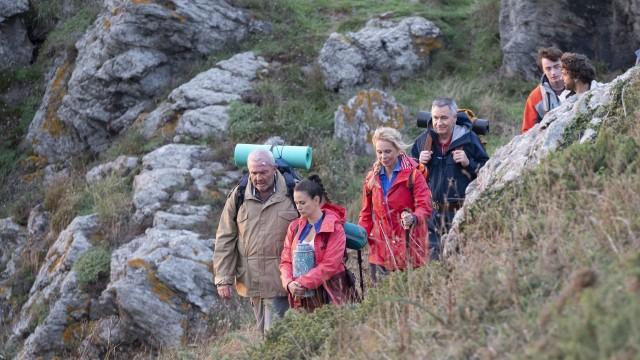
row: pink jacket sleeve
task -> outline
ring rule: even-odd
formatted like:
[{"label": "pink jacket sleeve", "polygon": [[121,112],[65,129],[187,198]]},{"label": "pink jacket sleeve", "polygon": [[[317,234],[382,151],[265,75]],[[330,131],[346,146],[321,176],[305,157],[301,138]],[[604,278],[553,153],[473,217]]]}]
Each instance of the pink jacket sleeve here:
[{"label": "pink jacket sleeve", "polygon": [[[329,236],[324,253],[321,259],[312,270],[296,279],[302,286],[308,289],[316,289],[329,279],[343,270],[343,258],[346,246],[346,235],[342,224],[336,223],[334,231]],[[314,241],[322,241],[318,236]]]}]

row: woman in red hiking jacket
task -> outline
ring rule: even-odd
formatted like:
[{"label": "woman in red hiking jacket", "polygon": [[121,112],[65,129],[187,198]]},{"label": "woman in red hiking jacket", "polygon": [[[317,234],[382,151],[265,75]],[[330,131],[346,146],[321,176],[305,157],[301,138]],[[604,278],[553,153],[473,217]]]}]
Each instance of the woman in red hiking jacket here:
[{"label": "woman in red hiking jacket", "polygon": [[[291,308],[303,308],[310,311],[324,304],[342,304],[356,299],[354,282],[347,272],[344,263],[344,258],[346,247],[346,237],[344,229],[345,217],[345,209],[337,205],[329,203],[324,189],[318,176],[314,175],[297,184],[294,189],[294,201],[301,216],[289,225],[281,258],[280,266],[282,286],[288,291]],[[294,277],[294,254],[298,245],[305,243],[310,244],[313,250],[316,265],[308,272],[298,277]],[[314,290],[312,296],[304,297],[308,290]]]},{"label": "woman in red hiking jacket", "polygon": [[[428,252],[427,238],[428,234],[427,224],[432,212],[430,190],[422,173],[415,168],[419,165],[404,153],[403,149],[407,148],[398,131],[392,128],[381,127],[376,130],[372,140],[376,153],[376,162],[365,178],[362,194],[362,207],[359,217],[359,223],[369,235],[369,259],[372,280],[376,284],[379,275],[383,275],[390,271],[407,269],[407,254],[410,258],[410,263],[414,269],[426,263]],[[411,241],[407,252],[407,235]]]}]

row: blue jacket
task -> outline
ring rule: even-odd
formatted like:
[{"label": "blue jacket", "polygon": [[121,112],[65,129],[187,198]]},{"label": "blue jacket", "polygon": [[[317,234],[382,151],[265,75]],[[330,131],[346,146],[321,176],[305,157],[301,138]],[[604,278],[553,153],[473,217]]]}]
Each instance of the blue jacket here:
[{"label": "blue jacket", "polygon": [[[435,203],[443,203],[445,199],[450,203],[455,203],[463,200],[465,196],[465,191],[470,182],[476,178],[479,170],[489,158],[477,135],[470,130],[471,124],[462,123],[458,121],[453,133],[452,140],[446,153],[442,154],[438,137],[433,129],[429,129],[417,137],[411,151],[411,156],[417,159],[425,144],[427,133],[432,137],[432,157],[427,166],[429,173],[429,186],[432,192],[432,198]],[[466,169],[453,160],[452,152],[460,147],[464,150],[469,160],[469,164]]]}]

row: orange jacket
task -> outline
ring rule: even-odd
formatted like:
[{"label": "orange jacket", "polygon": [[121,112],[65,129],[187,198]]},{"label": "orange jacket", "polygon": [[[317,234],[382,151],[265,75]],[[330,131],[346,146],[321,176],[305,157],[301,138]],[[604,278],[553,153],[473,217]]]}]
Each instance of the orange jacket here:
[{"label": "orange jacket", "polygon": [[294,280],[307,289],[314,289],[323,286],[334,304],[341,304],[343,299],[334,289],[327,285],[328,280],[345,270],[343,259],[346,247],[346,237],[344,229],[345,217],[345,209],[334,204],[326,204],[322,206],[324,217],[321,227],[314,240],[315,267],[306,274],[294,279],[292,261],[294,252],[297,246],[299,237],[307,222],[306,218],[298,218],[290,223],[286,236],[284,246],[281,256],[280,267],[282,285],[286,290],[288,284]]},{"label": "orange jacket", "polygon": [[551,87],[545,74],[541,78],[540,84],[530,92],[525,105],[521,130],[523,134],[537,124],[536,123],[540,122],[547,112],[560,105],[563,96],[559,97]]},{"label": "orange jacket", "polygon": [[[406,209],[410,209],[417,218],[417,222],[410,231],[410,255],[413,267],[416,268],[425,264],[428,252],[427,240],[428,234],[427,223],[432,213],[431,200],[431,193],[424,177],[415,168],[418,164],[406,155],[402,155],[404,165],[389,189],[385,198],[379,176],[375,180],[375,186],[369,190],[369,181],[374,173],[370,171],[365,180],[362,195],[362,207],[359,218],[359,223],[369,235],[368,241],[370,249],[369,254],[369,263],[383,266],[388,270],[402,270],[407,267],[406,254],[406,234],[404,229],[401,225],[401,213]],[[413,197],[408,185],[410,175],[414,178]]]}]

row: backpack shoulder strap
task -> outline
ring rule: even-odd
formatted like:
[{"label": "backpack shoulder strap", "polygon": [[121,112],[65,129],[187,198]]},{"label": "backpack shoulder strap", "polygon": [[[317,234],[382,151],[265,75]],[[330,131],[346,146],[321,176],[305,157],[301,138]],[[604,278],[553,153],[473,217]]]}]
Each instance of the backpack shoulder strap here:
[{"label": "backpack shoulder strap", "polygon": [[293,196],[294,188],[296,184],[296,180],[294,176],[290,173],[288,172],[284,172],[286,173],[281,173],[284,177],[287,188],[287,196],[293,199]]},{"label": "backpack shoulder strap", "polygon": [[248,178],[249,178],[248,174],[244,174],[241,178],[239,183],[236,187],[235,200],[235,207],[236,211],[235,212],[234,221],[237,221],[237,217],[239,210],[240,207],[243,203],[245,199],[245,192],[248,185]]},{"label": "backpack shoulder strap", "polygon": [[407,182],[407,186],[409,190],[411,197],[413,197],[414,191],[415,176],[416,172],[416,168],[413,168]]},{"label": "backpack shoulder strap", "polygon": [[430,130],[427,130],[426,135],[425,141],[423,147],[422,151],[432,151],[433,145],[433,139],[431,135]]}]

